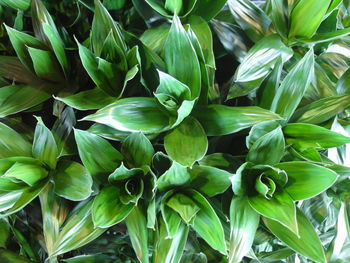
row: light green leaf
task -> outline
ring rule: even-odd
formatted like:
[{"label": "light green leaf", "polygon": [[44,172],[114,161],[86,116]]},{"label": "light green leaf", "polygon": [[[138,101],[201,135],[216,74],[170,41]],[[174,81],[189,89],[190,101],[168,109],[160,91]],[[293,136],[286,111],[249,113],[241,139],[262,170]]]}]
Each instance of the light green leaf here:
[{"label": "light green leaf", "polygon": [[148,233],[146,217],[144,212],[140,206],[136,206],[126,218],[125,221],[130,239],[135,252],[137,257],[141,263],[149,263],[148,240]]},{"label": "light green leaf", "polygon": [[293,9],[291,13],[290,19],[290,23],[289,38],[310,38],[314,35],[321,23],[325,15],[332,0],[300,0]]},{"label": "light green leaf", "polygon": [[48,176],[48,171],[46,170],[42,167],[38,165],[27,163],[15,162],[3,175],[3,177],[7,177],[7,178],[20,180],[30,186],[32,186],[44,178]]},{"label": "light green leaf", "polygon": [[258,227],[260,215],[252,209],[249,204],[247,198],[243,197],[233,197],[230,208],[230,235],[229,258],[229,263],[239,263],[248,253],[253,243],[256,231]]},{"label": "light green leaf", "polygon": [[[191,91],[192,99],[199,97],[201,86],[201,74],[200,67],[196,53],[186,32],[181,23],[180,19],[175,15],[165,44],[164,54],[164,58],[166,65],[168,73],[189,87]],[[177,65],[183,65],[180,67]]]},{"label": "light green leaf", "polygon": [[36,117],[37,121],[37,124],[35,129],[34,138],[32,149],[32,153],[35,158],[39,160],[48,165],[51,169],[55,169],[57,161],[58,155],[58,150],[54,137],[52,133],[45,125],[40,117]]},{"label": "light green leaf", "polygon": [[252,47],[244,58],[235,74],[234,82],[229,91],[228,99],[246,95],[260,86],[263,81],[274,68],[278,66],[278,62],[283,64],[290,59],[293,54],[293,50],[285,45],[278,36],[274,34],[263,38]]},{"label": "light green leaf", "polygon": [[228,0],[227,2],[231,12],[237,22],[240,26],[246,33],[252,41],[256,42],[262,38],[262,37],[266,36],[270,26],[271,22],[270,18],[265,14],[263,10],[262,10],[251,1],[247,0]]},{"label": "light green leaf", "polygon": [[47,83],[43,82],[39,83],[35,83],[27,85],[15,85],[2,87],[0,90],[0,117],[3,117],[23,111],[35,106],[45,101],[50,98],[55,89]]},{"label": "light green leaf", "polygon": [[302,200],[310,198],[315,196],[321,193],[326,190],[335,183],[338,177],[336,173],[329,169],[314,164],[303,162],[288,162],[284,163],[281,163],[274,166],[275,167],[285,171],[288,176],[288,181],[284,189],[295,200]]},{"label": "light green leaf", "polygon": [[271,165],[275,164],[279,162],[283,156],[284,152],[285,144],[283,133],[280,126],[264,135],[255,141],[251,147],[248,153],[247,157],[247,161],[257,164],[262,164]]},{"label": "light green leaf", "polygon": [[274,194],[271,199],[266,199],[265,197],[260,195],[256,196],[248,196],[249,203],[253,209],[263,216],[271,219],[276,221],[280,223],[292,231],[296,234],[298,234],[298,226],[296,216],[296,208],[293,199],[289,196],[287,192],[283,191]]},{"label": "light green leaf", "polygon": [[78,147],[79,155],[84,165],[88,170],[92,176],[96,176],[103,181],[105,181],[104,175],[113,172],[120,164],[123,157],[109,142],[102,138],[97,135],[85,131],[74,129],[75,139]]},{"label": "light green leaf", "polygon": [[181,216],[182,220],[186,222],[186,224],[190,224],[194,221],[192,221],[200,209],[192,199],[186,195],[182,193],[176,193],[170,197],[166,202],[166,205],[170,208],[175,211]]},{"label": "light green leaf", "polygon": [[16,156],[25,156],[30,157],[31,155],[31,144],[18,133],[14,130],[8,126],[0,122],[0,158],[4,158]]},{"label": "light green leaf", "polygon": [[298,236],[287,228],[279,223],[273,220],[266,218],[262,218],[265,224],[275,236],[277,236],[281,241],[294,250],[298,253],[305,256],[314,261],[320,263],[327,263],[322,245],[318,236],[313,226],[305,216],[304,214],[297,209],[297,218],[299,229],[299,236]]},{"label": "light green leaf", "polygon": [[194,117],[199,120],[205,131],[208,136],[216,136],[229,134],[234,133],[239,131],[250,127],[258,123],[271,120],[281,120],[280,116],[270,111],[257,107],[233,107],[222,105],[218,105],[214,104],[206,107],[198,107],[193,113]]},{"label": "light green leaf", "polygon": [[10,7],[14,9],[27,10],[30,6],[31,0],[0,0],[0,4],[3,5]]},{"label": "light green leaf", "polygon": [[108,186],[101,191],[95,198],[93,204],[92,213],[92,217],[95,227],[103,228],[107,228],[118,223],[126,218],[134,208],[134,204],[128,204],[126,205],[121,202],[120,197],[120,191],[119,187],[113,186]]},{"label": "light green leaf", "polygon": [[271,110],[279,114],[283,117],[288,120],[292,115],[299,104],[305,92],[309,86],[314,74],[314,56],[313,49],[310,50],[293,68],[284,79],[279,87],[272,103]]},{"label": "light green leaf", "polygon": [[91,214],[92,205],[92,201],[86,203],[78,205],[71,213],[68,218],[63,227],[54,245],[52,257],[60,255],[76,249],[83,246],[88,243],[100,236],[106,229],[98,228],[94,227]]},{"label": "light green leaf", "polygon": [[116,98],[110,96],[101,89],[99,88],[94,88],[94,89],[83,91],[73,95],[71,95],[67,97],[55,97],[56,100],[61,101],[73,108],[80,110],[86,110],[99,109],[104,107],[116,101]]},{"label": "light green leaf", "polygon": [[118,100],[118,101],[107,106],[96,112],[95,114],[89,115],[83,119],[92,121],[107,125],[118,130],[128,132],[142,132],[145,134],[161,132],[170,128],[171,119],[167,112],[161,108],[161,106],[153,98],[133,97]]},{"label": "light green leaf", "polygon": [[133,133],[127,137],[123,142],[121,150],[123,156],[130,167],[141,167],[144,165],[150,165],[154,154],[154,151],[152,143],[149,140],[143,133]]},{"label": "light green leaf", "polygon": [[313,102],[301,108],[295,112],[295,116],[292,118],[297,122],[303,122],[312,124],[316,124],[321,123],[330,119],[350,106],[349,99],[350,101],[350,94],[346,94],[342,95],[338,95],[325,98]]},{"label": "light green leaf", "polygon": [[190,198],[194,200],[200,209],[200,210],[196,215],[193,222],[192,227],[198,234],[200,236],[214,249],[225,255],[227,253],[226,249],[225,238],[223,228],[221,223],[219,219],[214,210],[209,203],[201,194],[194,190],[187,190],[186,192]]},{"label": "light green leaf", "polygon": [[166,0],[162,1],[156,0],[146,0],[147,3],[156,11],[162,15],[168,17],[170,17],[175,14],[177,15],[184,16],[188,15],[193,9],[197,1],[198,0],[189,0],[184,2],[183,0]]},{"label": "light green leaf", "polygon": [[208,143],[206,135],[200,123],[196,119],[191,117],[187,117],[181,124],[167,134],[164,139],[164,146],[167,153],[173,160],[185,166],[191,166],[197,161],[203,158],[206,152],[208,147]]},{"label": "light green leaf", "polygon": [[325,128],[318,126],[310,124],[304,123],[292,123],[286,125],[283,129],[284,135],[285,133],[287,143],[293,145],[297,145],[299,149],[306,149],[310,147],[321,148],[326,148],[337,147],[345,144],[350,142],[350,137],[345,136],[337,132],[331,131]]},{"label": "light green leaf", "polygon": [[53,178],[55,186],[55,193],[60,196],[73,201],[79,201],[84,200],[89,197],[92,192],[92,179],[89,173],[85,167],[80,164],[76,162],[66,161],[60,161]]}]

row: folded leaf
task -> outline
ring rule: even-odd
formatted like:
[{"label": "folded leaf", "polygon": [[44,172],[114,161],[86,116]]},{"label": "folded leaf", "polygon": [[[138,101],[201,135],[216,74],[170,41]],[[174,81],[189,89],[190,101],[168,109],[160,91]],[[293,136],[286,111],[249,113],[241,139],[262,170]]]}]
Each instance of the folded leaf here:
[{"label": "folded leaf", "polygon": [[[164,54],[164,58],[166,65],[168,73],[189,87],[191,91],[192,99],[199,97],[201,86],[201,74],[200,67],[196,53],[185,30],[182,25],[180,20],[175,14],[165,45]],[[179,65],[183,65],[180,68]]]},{"label": "folded leaf", "polygon": [[200,209],[196,215],[193,222],[192,227],[198,234],[200,236],[214,249],[225,255],[227,253],[226,249],[225,238],[223,228],[221,223],[219,219],[214,210],[209,203],[201,194],[194,190],[187,190],[186,192],[190,198],[194,200]]},{"label": "folded leaf", "polygon": [[251,147],[247,156],[247,161],[257,164],[261,164],[272,165],[278,163],[281,159],[283,157],[285,145],[284,137],[282,131],[283,130],[279,127],[274,129],[258,139],[254,143]]},{"label": "folded leaf", "polygon": [[30,143],[14,130],[6,125],[0,122],[0,158],[4,158],[16,156],[25,156],[30,157],[31,155],[31,147]]},{"label": "folded leaf", "polygon": [[272,103],[271,110],[279,114],[283,117],[288,120],[292,115],[299,104],[313,77],[314,71],[314,54],[312,48],[293,68],[284,79],[279,87]]},{"label": "folded leaf", "polygon": [[130,167],[141,167],[144,165],[150,165],[154,152],[153,145],[146,136],[142,133],[133,133],[127,137],[123,142],[122,146],[121,151],[126,161]]},{"label": "folded leaf", "polygon": [[182,123],[167,134],[164,139],[164,146],[167,153],[173,160],[185,166],[191,166],[197,161],[203,158],[207,150],[208,144],[207,138],[205,132],[200,123],[196,119],[191,117],[187,117]]},{"label": "folded leaf", "polygon": [[103,108],[95,113],[84,118],[83,120],[88,120],[104,124],[121,131],[130,132],[142,132],[145,134],[161,132],[168,129],[171,122],[169,116],[153,98],[134,97],[132,98],[128,98],[122,99]]},{"label": "folded leaf", "polygon": [[38,165],[27,163],[15,162],[3,175],[3,177],[6,177],[12,179],[16,179],[22,181],[28,185],[31,186],[35,185],[36,183],[44,178],[48,176],[48,171],[46,170],[42,167]]},{"label": "folded leaf", "polygon": [[58,155],[58,150],[54,137],[52,133],[45,125],[40,117],[37,117],[37,123],[34,135],[34,139],[32,149],[33,156],[37,159],[48,165],[53,170],[56,166]]},{"label": "folded leaf", "polygon": [[74,129],[75,139],[78,147],[79,155],[84,165],[88,170],[92,176],[97,176],[102,181],[107,180],[102,176],[114,171],[120,164],[123,157],[113,146],[104,139],[94,134],[85,131]]},{"label": "folded leaf", "polygon": [[278,237],[281,241],[294,250],[299,253],[316,262],[321,263],[325,263],[327,262],[323,248],[319,238],[313,226],[301,211],[297,208],[297,218],[299,229],[299,236],[298,236],[287,228],[279,223],[273,220],[266,218],[262,218],[265,224],[274,235]]},{"label": "folded leaf", "polygon": [[54,190],[56,194],[67,199],[74,201],[79,201],[84,200],[90,196],[92,192],[92,179],[89,173],[85,167],[80,164],[76,162],[66,161],[60,161],[58,167],[55,172],[53,179],[55,185]]},{"label": "folded leaf", "polygon": [[280,60],[283,65],[293,54],[293,50],[285,45],[277,35],[271,35],[262,39],[253,46],[243,60],[235,74],[234,85],[230,87],[228,99],[246,95],[255,89],[259,87],[262,82],[273,69],[278,66],[277,62]]},{"label": "folded leaf", "polygon": [[205,107],[198,107],[193,113],[194,117],[199,120],[205,131],[208,136],[216,136],[229,134],[234,133],[239,131],[250,127],[258,123],[271,120],[281,120],[280,116],[270,111],[257,107],[232,107],[221,105],[214,105],[216,104]]},{"label": "folded leaf", "polygon": [[303,162],[287,162],[285,163],[281,163],[274,166],[275,167],[285,171],[288,176],[288,181],[284,188],[288,193],[294,200],[302,200],[310,198],[315,196],[321,193],[326,190],[334,184],[338,177],[336,173],[329,169],[314,164]]},{"label": "folded leaf", "polygon": [[120,191],[119,187],[113,186],[108,186],[101,191],[95,198],[93,202],[92,213],[92,217],[95,227],[103,228],[107,228],[116,224],[125,219],[130,213],[134,209],[134,204],[128,204],[126,205],[121,202],[120,197]]},{"label": "folded leaf", "polygon": [[321,23],[325,15],[332,0],[300,0],[293,9],[291,13],[290,19],[291,23],[289,34],[289,38],[310,38],[314,35]]},{"label": "folded leaf", "polygon": [[230,235],[229,258],[229,263],[239,263],[248,253],[253,243],[255,234],[259,224],[259,214],[250,207],[248,200],[244,197],[233,197],[230,208]]},{"label": "folded leaf", "polygon": [[282,191],[274,194],[274,195],[271,199],[267,199],[263,196],[259,195],[260,196],[249,196],[248,199],[250,206],[260,214],[263,216],[276,221],[283,225],[292,231],[296,234],[298,234],[298,226],[296,216],[296,207],[293,200],[286,191]]}]

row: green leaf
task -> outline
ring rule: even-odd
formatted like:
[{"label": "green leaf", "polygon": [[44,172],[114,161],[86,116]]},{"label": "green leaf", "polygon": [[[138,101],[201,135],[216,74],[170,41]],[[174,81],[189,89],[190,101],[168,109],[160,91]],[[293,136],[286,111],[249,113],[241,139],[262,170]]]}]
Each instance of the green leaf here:
[{"label": "green leaf", "polygon": [[[196,98],[200,95],[201,83],[201,73],[198,58],[185,29],[183,27],[179,18],[175,14],[165,45],[164,54],[164,58],[166,65],[168,73],[189,87],[191,91],[192,99]],[[177,65],[183,65],[180,67]]]},{"label": "green leaf", "polygon": [[293,9],[291,13],[290,20],[291,24],[289,32],[289,38],[310,38],[314,35],[321,23],[325,15],[332,0],[300,0]]},{"label": "green leaf", "polygon": [[148,240],[148,233],[146,217],[144,212],[140,206],[136,206],[126,218],[125,221],[128,231],[129,236],[133,247],[137,257],[141,263],[149,263]]},{"label": "green leaf", "polygon": [[197,1],[198,0],[190,0],[186,1],[182,0],[167,0],[163,1],[155,0],[146,0],[147,3],[156,11],[162,15],[168,17],[172,17],[170,16],[177,14],[175,15],[185,16],[189,14],[193,9]]},{"label": "green leaf", "polygon": [[168,232],[166,228],[166,225],[162,219],[159,220],[159,225],[158,229],[159,233],[155,241],[154,249],[153,262],[175,263],[179,263],[181,259],[183,253],[185,249],[189,228],[185,223],[180,222],[180,224],[177,231],[172,238],[168,238]]},{"label": "green leaf", "polygon": [[154,154],[154,151],[152,143],[149,140],[143,133],[133,133],[127,137],[123,142],[121,150],[123,156],[130,167],[141,167],[144,165],[150,165]]},{"label": "green leaf", "polygon": [[304,39],[302,38],[297,40],[306,43],[310,43],[314,44],[332,41],[338,39],[348,36],[350,33],[350,28],[344,28],[346,29],[342,29],[331,32],[321,33],[316,33],[312,38],[308,39]]},{"label": "green leaf", "polygon": [[99,88],[94,88],[94,89],[83,91],[76,94],[65,97],[55,97],[56,100],[61,101],[73,108],[80,110],[86,110],[99,109],[104,107],[116,101],[116,98],[110,96],[101,89]]},{"label": "green leaf", "polygon": [[33,262],[9,250],[0,249],[0,261],[6,263],[6,262],[10,263],[28,263]]},{"label": "green leaf", "polygon": [[230,235],[229,258],[229,263],[239,263],[248,253],[252,246],[254,239],[256,231],[259,225],[259,214],[252,209],[249,204],[247,198],[243,197],[233,197],[230,208]]},{"label": "green leaf", "polygon": [[166,94],[173,97],[177,100],[178,100],[178,103],[191,98],[191,92],[189,88],[184,84],[176,79],[170,75],[161,71],[158,71],[159,77],[160,82],[158,88],[157,86],[156,94]]},{"label": "green leaf", "polygon": [[[45,187],[48,181],[44,180],[31,187],[28,187],[23,190],[15,191],[9,193],[10,198],[6,197],[4,201],[9,202],[6,204],[10,204],[5,211],[0,207],[0,209],[3,213],[2,216],[8,216],[12,214],[17,212],[22,209],[28,204],[35,198],[36,198]],[[0,199],[7,195],[1,194],[0,194]]]},{"label": "green leaf", "polygon": [[168,129],[170,125],[170,117],[153,98],[135,97],[129,98],[122,99],[103,108],[95,113],[84,118],[83,120],[89,120],[104,124],[121,131],[132,132],[142,132],[145,134],[161,132]]},{"label": "green leaf", "polygon": [[107,179],[103,176],[114,171],[120,164],[123,157],[109,142],[102,138],[94,134],[85,131],[74,129],[75,139],[78,147],[79,155],[84,165],[88,170],[92,176],[96,176],[103,181]]},{"label": "green leaf", "polygon": [[[0,76],[11,81],[15,81],[21,83],[25,83],[25,84],[37,82],[38,78],[30,71],[25,67],[17,57],[9,56],[0,56]],[[7,84],[2,85],[0,86],[5,86],[10,83],[6,82],[4,83],[9,83]]]},{"label": "green leaf", "polygon": [[257,164],[264,164],[271,165],[275,164],[279,162],[283,156],[284,152],[285,144],[283,133],[281,127],[279,127],[269,132],[255,141],[251,147],[247,156],[247,161]]},{"label": "green leaf", "polygon": [[17,54],[18,57],[22,64],[27,67],[27,69],[34,71],[33,64],[32,60],[28,51],[28,47],[45,50],[47,49],[43,43],[35,38],[29,35],[22,32],[16,30],[5,25],[8,34],[12,45]]},{"label": "green leaf", "polygon": [[202,166],[208,166],[213,167],[233,173],[236,172],[239,167],[242,164],[242,160],[229,154],[221,153],[215,153],[207,155],[206,156],[198,162]]},{"label": "green leaf", "polygon": [[58,236],[53,249],[52,257],[60,255],[76,249],[83,246],[88,243],[100,236],[106,229],[98,228],[94,227],[91,214],[92,206],[92,201],[78,205],[72,212],[71,212],[61,231]]},{"label": "green leaf", "polygon": [[303,123],[292,123],[286,125],[283,129],[283,133],[285,134],[287,143],[293,145],[297,145],[299,149],[306,149],[310,147],[320,148],[326,148],[337,147],[345,144],[350,142],[350,137],[345,136],[337,132],[334,132],[322,127],[311,124]]},{"label": "green leaf", "polygon": [[6,219],[0,219],[0,248],[6,248],[6,244],[8,239],[10,235],[10,225]]},{"label": "green leaf", "polygon": [[350,69],[348,69],[341,77],[338,81],[336,87],[337,94],[349,94],[350,92],[349,88],[350,86]]},{"label": "green leaf", "polygon": [[127,180],[134,177],[139,177],[144,175],[144,171],[140,168],[135,168],[129,169],[125,167],[123,163],[113,172],[113,173],[109,175],[108,179],[111,184],[116,183]]},{"label": "green leaf", "polygon": [[134,208],[134,204],[128,204],[126,205],[121,202],[120,197],[120,188],[115,186],[108,186],[101,191],[95,198],[93,204],[92,212],[92,216],[95,227],[103,228],[107,228],[118,223],[126,218]]},{"label": "green leaf", "polygon": [[140,36],[140,40],[149,48],[153,51],[158,54],[160,54],[164,48],[165,42],[167,38],[170,27],[166,26],[161,26],[154,28],[150,28],[144,31],[142,35]]},{"label": "green leaf", "polygon": [[221,223],[219,219],[214,210],[209,203],[201,194],[194,190],[187,190],[186,192],[191,199],[196,202],[197,205],[200,209],[196,215],[193,222],[192,227],[198,234],[200,236],[214,249],[225,255],[227,253],[226,249],[225,238],[223,228]]},{"label": "green leaf", "polygon": [[277,32],[283,37],[287,37],[288,31],[288,20],[289,16],[288,9],[288,1],[282,0],[272,0],[271,3],[271,19],[274,26]]},{"label": "green leaf", "polygon": [[28,9],[30,6],[31,0],[0,0],[0,4],[3,5],[10,7],[14,9],[19,9],[24,11]]},{"label": "green leaf", "polygon": [[197,0],[194,10],[191,13],[191,15],[195,15],[200,16],[207,21],[209,21],[216,16],[219,12],[224,6],[226,4],[227,0]]},{"label": "green leaf", "polygon": [[54,91],[53,86],[51,86],[47,83],[42,82],[28,85],[17,85],[7,86],[0,88],[0,117],[3,117],[23,111],[35,106],[45,101],[51,97],[51,93]]},{"label": "green leaf", "polygon": [[228,0],[227,2],[230,10],[234,18],[237,22],[241,28],[242,28],[252,41],[256,42],[266,35],[269,29],[271,22],[270,18],[265,14],[263,10],[262,10],[251,1],[247,0]]},{"label": "green leaf", "polygon": [[316,124],[321,123],[330,119],[350,106],[349,100],[350,98],[350,94],[346,94],[342,95],[338,95],[325,98],[313,102],[301,108],[295,112],[295,116],[293,116],[293,119],[296,119],[295,122],[304,122],[312,124]]},{"label": "green leaf", "polygon": [[257,124],[252,127],[250,131],[248,136],[246,138],[246,145],[249,150],[255,142],[265,135],[280,127],[279,123],[275,121],[265,121],[267,122],[262,122]]},{"label": "green leaf", "polygon": [[208,147],[208,143],[206,135],[200,123],[196,119],[191,117],[187,117],[182,123],[167,134],[164,139],[164,146],[167,153],[173,160],[185,166],[191,166],[197,161],[203,158],[206,152]]},{"label": "green leaf", "polygon": [[49,81],[58,82],[63,80],[64,79],[62,74],[60,66],[57,61],[53,53],[50,51],[43,50],[29,47],[27,49],[32,60],[33,66],[35,72],[38,77]]},{"label": "green leaf", "polygon": [[313,226],[305,216],[297,208],[297,218],[299,229],[299,236],[298,236],[287,228],[279,223],[273,220],[267,218],[263,218],[264,223],[268,227],[270,231],[289,247],[299,253],[316,262],[321,263],[327,263],[322,245],[318,236]]},{"label": "green leaf", "polygon": [[95,0],[94,3],[95,4],[94,17],[92,24],[91,34],[90,38],[92,49],[93,47],[94,53],[98,56],[100,56],[102,51],[103,45],[108,35],[112,32],[112,35],[118,46],[124,53],[127,49],[127,47],[123,36],[121,31],[119,27],[108,12],[107,10],[99,0]]},{"label": "green leaf", "polygon": [[182,193],[176,193],[170,197],[166,202],[166,205],[170,208],[175,211],[181,216],[182,220],[186,222],[186,224],[191,224],[192,221],[200,209],[192,199],[186,195]]},{"label": "green leaf", "polygon": [[173,162],[171,166],[163,175],[158,178],[157,182],[157,186],[158,190],[163,191],[180,186],[182,186],[186,185],[190,182],[191,178],[191,176],[186,167],[181,165],[176,162]]},{"label": "green leaf", "polygon": [[14,130],[6,125],[0,122],[0,158],[4,158],[16,156],[25,156],[30,157],[31,155],[31,144],[18,133]]},{"label": "green leaf", "polygon": [[321,193],[326,190],[334,184],[338,177],[336,173],[329,169],[314,164],[303,162],[287,162],[285,163],[281,163],[274,166],[275,167],[285,171],[288,176],[288,181],[284,188],[288,193],[294,200],[302,200],[310,198],[315,196]]},{"label": "green leaf", "polygon": [[256,196],[248,196],[249,203],[253,209],[263,216],[269,218],[278,222],[286,227],[298,235],[298,226],[296,216],[296,208],[293,200],[286,191],[281,191],[280,193],[275,193],[271,199],[267,199],[263,196],[260,195]]},{"label": "green leaf", "polygon": [[263,81],[273,69],[277,66],[279,61],[283,64],[290,59],[293,54],[293,50],[285,45],[278,36],[274,34],[263,38],[252,47],[244,58],[235,74],[234,82],[229,91],[228,98],[229,99],[246,95],[260,86]]},{"label": "green leaf", "polygon": [[295,110],[298,106],[305,92],[309,86],[314,74],[314,56],[313,49],[310,50],[293,68],[284,79],[279,87],[272,103],[271,110],[279,114],[287,120],[291,117]]},{"label": "green leaf", "polygon": [[3,175],[3,177],[6,177],[12,179],[16,179],[22,181],[28,185],[31,186],[35,185],[38,182],[44,178],[48,176],[48,171],[46,170],[42,167],[38,165],[27,163],[15,162]]},{"label": "green leaf", "polygon": [[270,111],[257,107],[232,107],[221,105],[214,105],[216,104],[205,107],[198,107],[193,113],[194,117],[199,120],[205,131],[208,136],[216,136],[229,134],[234,133],[239,131],[250,127],[258,123],[271,120],[281,120],[280,116]]},{"label": "green leaf", "polygon": [[181,218],[179,214],[177,212],[166,205],[167,200],[173,195],[174,195],[174,190],[170,190],[165,194],[161,200],[160,208],[162,217],[165,223],[165,225],[167,233],[167,238],[172,238],[175,236],[178,231],[180,226],[184,223]]},{"label": "green leaf", "polygon": [[60,196],[73,201],[79,201],[84,200],[90,196],[92,192],[92,179],[89,173],[85,167],[80,164],[76,162],[66,161],[60,161],[58,167],[56,170],[53,178],[55,186],[55,193]]},{"label": "green leaf", "polygon": [[32,149],[32,153],[35,158],[39,160],[48,165],[51,169],[55,169],[57,161],[58,155],[58,150],[54,137],[52,133],[45,125],[40,117],[36,117],[37,121],[37,124],[35,129],[34,138]]}]

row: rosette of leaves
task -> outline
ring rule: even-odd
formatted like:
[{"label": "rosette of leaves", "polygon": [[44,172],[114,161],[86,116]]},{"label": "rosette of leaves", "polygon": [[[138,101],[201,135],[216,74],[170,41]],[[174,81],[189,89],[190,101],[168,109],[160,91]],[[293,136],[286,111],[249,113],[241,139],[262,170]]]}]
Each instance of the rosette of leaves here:
[{"label": "rosette of leaves", "polygon": [[[273,234],[295,251],[317,262],[326,262],[324,250],[315,230],[312,225],[297,207],[296,202],[314,197],[331,187],[337,180],[338,174],[328,168],[308,162],[293,161],[289,162],[279,162],[285,156],[285,139],[281,128],[278,123],[268,122],[254,126],[247,140],[247,145],[249,149],[247,156],[247,162],[243,164],[231,178],[233,191],[235,195],[232,201],[230,211],[231,223],[231,235],[230,262],[239,262],[249,251],[261,215],[265,224]],[[234,240],[244,237],[246,241],[238,245]],[[342,143],[346,143],[348,137],[343,137]],[[289,124],[293,126],[299,124]]]},{"label": "rosette of leaves", "polygon": [[[73,201],[80,201],[89,197],[92,191],[92,180],[90,175],[86,168],[77,162],[66,160],[59,160],[61,149],[58,148],[53,134],[44,124],[39,117],[38,122],[34,134],[33,145],[27,139],[5,124],[1,123],[1,146],[2,152],[0,161],[1,173],[1,198],[3,201],[1,211],[3,215],[10,215],[20,210],[37,197],[51,180],[54,184],[54,191],[57,195]],[[19,146],[14,149],[13,146]]]},{"label": "rosette of leaves", "polygon": [[62,89],[65,85],[69,71],[69,63],[66,55],[63,41],[52,18],[40,0],[35,0],[31,2],[32,20],[35,37],[5,25],[7,33],[11,42],[13,48],[17,54],[17,58],[5,56],[0,56],[0,62],[1,66],[0,75],[5,81],[5,84],[1,84],[1,97],[3,98],[0,105],[0,115],[2,117],[22,111],[35,106],[43,102]]}]

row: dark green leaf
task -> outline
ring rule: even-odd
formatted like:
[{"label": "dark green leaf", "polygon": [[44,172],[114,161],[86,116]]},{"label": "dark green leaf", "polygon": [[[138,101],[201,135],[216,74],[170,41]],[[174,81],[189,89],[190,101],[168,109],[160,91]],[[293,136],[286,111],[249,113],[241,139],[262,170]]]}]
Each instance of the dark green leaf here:
[{"label": "dark green leaf", "polygon": [[4,158],[16,156],[26,156],[30,157],[31,155],[31,146],[29,142],[18,133],[14,130],[6,125],[0,122],[0,158]]}]

